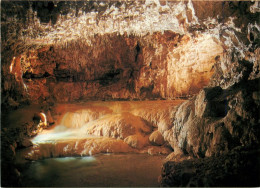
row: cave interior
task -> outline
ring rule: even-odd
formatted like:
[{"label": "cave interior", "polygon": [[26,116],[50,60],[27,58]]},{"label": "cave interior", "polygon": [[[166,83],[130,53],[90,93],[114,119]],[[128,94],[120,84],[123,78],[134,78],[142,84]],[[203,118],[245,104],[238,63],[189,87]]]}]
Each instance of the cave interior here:
[{"label": "cave interior", "polygon": [[[134,1],[27,1],[5,1],[1,2],[1,186],[45,186],[49,187],[66,185],[73,186],[197,186],[260,186],[260,152],[259,148],[260,130],[259,108],[260,100],[260,1],[186,1],[156,0]],[[112,179],[100,185],[101,179],[86,180],[92,176],[84,176],[84,180],[66,178],[55,183],[53,174],[65,172],[50,159],[71,159],[66,164],[72,168],[87,165],[78,159],[93,162],[95,156],[100,160],[112,162],[105,168],[112,168],[112,164],[117,164],[122,173],[128,176],[134,176],[136,168],[140,177],[136,182]],[[37,179],[37,172],[32,170],[37,166],[33,162],[43,166],[49,164],[50,179]],[[124,172],[123,165],[134,171]],[[71,171],[70,178],[80,171]],[[150,172],[156,168],[159,174]],[[134,157],[143,156],[142,160]],[[146,183],[139,184],[139,179]],[[99,178],[106,178],[99,174]],[[146,184],[150,181],[155,184]]]}]

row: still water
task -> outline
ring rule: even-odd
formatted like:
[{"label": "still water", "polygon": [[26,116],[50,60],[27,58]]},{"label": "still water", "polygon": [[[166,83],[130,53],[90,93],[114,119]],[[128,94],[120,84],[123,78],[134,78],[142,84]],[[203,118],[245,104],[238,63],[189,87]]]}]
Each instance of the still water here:
[{"label": "still water", "polygon": [[88,186],[97,187],[106,187],[117,186],[121,187],[126,186],[138,186],[145,187],[143,186],[155,187],[159,186],[158,182],[158,178],[161,172],[162,163],[165,156],[150,156],[146,154],[100,154],[95,156],[77,157],[51,158],[26,163],[21,166],[23,170],[19,169],[22,173],[22,186],[31,187],[90,187]]}]

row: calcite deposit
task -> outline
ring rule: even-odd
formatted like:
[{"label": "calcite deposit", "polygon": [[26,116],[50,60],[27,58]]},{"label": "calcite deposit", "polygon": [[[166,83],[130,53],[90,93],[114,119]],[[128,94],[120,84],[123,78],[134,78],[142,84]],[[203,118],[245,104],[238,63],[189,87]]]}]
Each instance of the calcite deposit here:
[{"label": "calcite deposit", "polygon": [[[259,160],[255,156],[259,156],[260,123],[259,119],[260,37],[259,1],[168,1],[146,0],[142,1],[23,1],[16,2],[1,0],[1,123],[2,173],[3,186],[19,186],[22,179],[22,175],[14,161],[18,150],[33,145],[25,157],[30,161],[50,157],[92,155],[100,153],[121,152],[147,153],[151,155],[170,154],[166,159],[160,180],[162,186],[260,186],[256,178],[259,174]],[[254,165],[246,160],[253,160]],[[240,176],[238,171],[244,171]]]},{"label": "calcite deposit", "polygon": [[[165,142],[162,134],[158,131],[159,125],[154,126],[151,119],[144,120],[141,116],[133,115],[135,112],[142,111],[149,115],[149,111],[152,106],[162,111],[174,111],[176,105],[182,103],[184,100],[176,100],[174,101],[133,101],[99,102],[90,102],[70,104],[59,104],[54,106],[52,110],[53,112],[56,125],[44,130],[32,139],[34,145],[25,157],[27,160],[37,160],[52,157],[75,156],[80,156],[93,155],[101,153],[147,153],[151,155],[168,154],[172,151],[171,147]],[[169,120],[170,118],[170,114],[161,113],[156,116],[160,119]],[[168,120],[165,124],[171,124]]]},{"label": "calcite deposit", "polygon": [[212,36],[208,35],[202,35],[195,41],[189,37],[178,34],[167,30],[164,34],[158,33],[142,37],[132,35],[128,36],[119,36],[115,34],[111,34],[99,35],[93,38],[91,46],[83,42],[78,40],[58,45],[49,45],[43,48],[38,49],[28,50],[19,56],[13,58],[10,68],[9,73],[15,76],[15,80],[24,88],[24,95],[31,96],[27,99],[32,103],[38,103],[44,101],[70,102],[75,100],[98,99],[157,99],[155,98],[173,99],[177,97],[186,97],[195,94],[199,89],[208,84],[213,72],[213,66],[215,62],[215,57],[222,54],[223,50],[219,42],[213,40]]},{"label": "calcite deposit", "polygon": [[154,145],[156,145],[160,146],[164,144],[165,142],[163,137],[161,133],[157,130],[158,131],[154,131],[149,137],[149,141]]},{"label": "calcite deposit", "polygon": [[[186,23],[192,25],[196,23],[196,17],[191,3],[184,3],[170,2],[164,6],[157,2],[152,2],[145,4],[138,2],[105,4],[99,3],[104,10],[100,12],[95,8],[91,10],[85,10],[82,6],[75,18],[73,6],[70,2],[58,3],[57,7],[62,10],[67,6],[71,7],[65,16],[61,15],[53,25],[42,24],[44,15],[39,7],[52,6],[34,2],[32,6],[21,3],[18,10],[13,14],[18,14],[19,10],[26,7],[29,17],[25,18],[26,26],[20,29],[23,34],[16,35],[22,38],[26,44],[21,44],[23,49],[7,59],[3,59],[4,78],[10,77],[12,79],[3,79],[4,89],[7,94],[3,101],[13,100],[17,102],[27,101],[31,103],[54,102],[66,102],[85,99],[159,99],[173,99],[177,97],[187,97],[196,93],[203,87],[207,85],[214,71],[215,56],[223,56],[224,51],[216,31],[197,33],[195,39],[189,32],[185,32]],[[12,32],[9,24],[13,22],[19,26],[19,18],[12,21],[8,14],[9,8],[16,5],[12,5],[2,12],[5,19],[2,23],[5,36],[9,38],[9,32]],[[20,92],[20,99],[10,93]],[[157,21],[149,24],[151,16]],[[37,16],[33,15],[36,6]],[[54,5],[53,11],[57,9]],[[7,40],[5,45],[9,45]]]}]

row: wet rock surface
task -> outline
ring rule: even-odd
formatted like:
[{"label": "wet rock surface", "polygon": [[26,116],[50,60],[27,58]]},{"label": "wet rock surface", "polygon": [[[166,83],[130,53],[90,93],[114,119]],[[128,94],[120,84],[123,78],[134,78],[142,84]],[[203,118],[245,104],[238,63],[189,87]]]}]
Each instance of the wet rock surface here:
[{"label": "wet rock surface", "polygon": [[[152,155],[166,155],[173,151],[172,150],[168,143],[164,141],[162,136],[157,129],[158,129],[159,125],[153,126],[152,122],[154,118],[144,120],[141,116],[149,117],[150,113],[150,108],[156,106],[164,112],[170,112],[174,106],[184,101],[181,100],[177,100],[173,101],[129,101],[103,102],[95,101],[82,103],[64,104],[58,104],[53,107],[54,115],[57,120],[57,124],[49,128],[44,130],[32,139],[34,146],[25,154],[26,160],[36,160],[54,157],[77,156],[83,156],[94,155],[102,153],[144,153]],[[168,123],[169,113],[157,114],[157,118],[167,120],[163,123]],[[139,115],[137,115],[140,111],[145,112]],[[149,137],[153,138],[151,143]]]}]

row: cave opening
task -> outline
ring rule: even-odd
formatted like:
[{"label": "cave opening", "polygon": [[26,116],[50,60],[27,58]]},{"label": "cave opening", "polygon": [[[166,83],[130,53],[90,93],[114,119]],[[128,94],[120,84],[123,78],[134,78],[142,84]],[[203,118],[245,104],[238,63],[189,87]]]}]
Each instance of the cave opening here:
[{"label": "cave opening", "polygon": [[2,182],[2,186],[73,186],[185,186],[259,186],[259,144],[260,132],[259,125],[259,69],[260,57],[259,42],[260,32],[259,21],[260,3],[256,1],[235,2],[187,1],[159,1],[155,0],[137,1],[27,1],[13,2],[3,0],[1,6],[1,152]]}]

